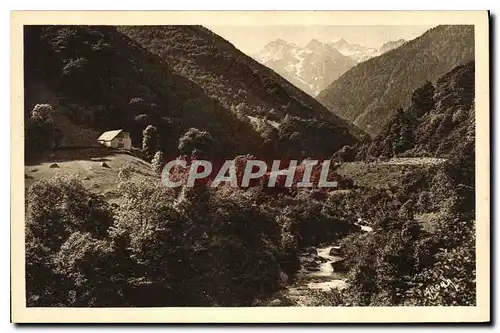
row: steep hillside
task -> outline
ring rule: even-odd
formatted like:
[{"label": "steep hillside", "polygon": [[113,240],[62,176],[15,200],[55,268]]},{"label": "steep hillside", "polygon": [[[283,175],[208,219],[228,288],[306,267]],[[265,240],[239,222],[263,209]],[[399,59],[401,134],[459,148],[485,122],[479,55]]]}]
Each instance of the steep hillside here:
[{"label": "steep hillside", "polygon": [[149,52],[113,27],[89,26],[25,26],[25,114],[28,119],[29,113],[35,104],[48,103],[55,106],[56,113],[63,114],[81,127],[94,128],[97,132],[117,128],[123,128],[131,132],[134,145],[140,146],[142,130],[150,123],[158,128],[161,146],[166,151],[175,151],[180,134],[188,128],[193,127],[209,130],[228,154],[238,150],[238,145],[244,142],[246,149],[254,151],[260,146],[260,136],[247,124],[241,122],[216,100],[207,96],[200,87],[193,82],[175,73],[157,56]]},{"label": "steep hillside", "polygon": [[408,106],[413,91],[427,81],[434,81],[441,76],[456,66],[474,59],[474,30],[473,26],[439,26],[430,30],[418,38],[405,43],[401,46],[382,55],[368,60],[349,70],[319,94],[318,99],[331,110],[340,116],[352,122],[373,136],[379,133],[399,108]]},{"label": "steep hillside", "polygon": [[474,92],[475,83],[474,76],[474,62],[472,61],[464,65],[458,66],[437,80],[435,88],[429,81],[413,93],[411,105],[405,109],[401,109],[371,143],[367,143],[360,149],[358,156],[363,159],[377,157],[391,157],[399,155],[410,156],[427,156],[446,157],[453,153],[461,155],[474,144],[475,121]]},{"label": "steep hillside", "polygon": [[384,43],[379,49],[379,54],[382,54],[389,51],[402,45],[406,42],[404,39],[398,39],[400,40],[391,41]]},{"label": "steep hillside", "polygon": [[[217,153],[226,156],[250,153],[258,155],[271,150],[276,157],[283,151],[294,152],[307,149],[313,155],[326,156],[343,146],[357,141],[349,131],[357,134],[361,132],[330,112],[314,99],[297,89],[278,75],[245,56],[226,41],[204,28],[188,26],[172,27],[137,27],[87,26],[25,26],[25,115],[28,120],[34,105],[44,103],[53,105],[56,114],[66,116],[53,118],[56,129],[69,128],[64,120],[62,126],[56,119],[68,119],[80,128],[89,128],[98,133],[104,130],[123,128],[131,133],[134,146],[141,147],[143,128],[153,124],[158,130],[160,148],[170,155],[176,155],[178,139],[183,132],[192,127],[209,131],[217,144]],[[274,124],[284,119],[285,115],[307,128],[319,128],[319,136],[312,131],[304,132],[301,126],[290,128],[291,132],[282,131],[273,135]],[[305,146],[298,148],[290,137],[294,132],[304,137]],[[320,145],[317,138],[326,134],[330,136],[327,145]],[[259,117],[260,126],[256,126],[247,116]],[[65,142],[76,142],[75,137],[61,140]],[[66,131],[64,135],[73,136]]]},{"label": "steep hillside", "polygon": [[[159,57],[177,73],[198,84],[206,94],[220,102],[222,106],[242,116],[265,118],[271,121],[281,122],[288,115],[304,125],[295,128],[289,133],[281,133],[286,142],[295,131],[302,137],[305,144],[302,148],[313,155],[321,155],[338,148],[347,143],[356,141],[355,136],[363,133],[339,117],[333,115],[316,100],[293,85],[276,73],[239,51],[230,43],[204,27],[197,26],[122,26],[119,30]],[[329,137],[322,140],[308,136],[301,127],[312,127],[329,128]],[[330,143],[325,146],[325,141]]]},{"label": "steep hillside", "polygon": [[316,95],[332,82],[357,63],[350,57],[344,55],[331,46],[315,40],[310,41],[304,48],[297,45],[278,39],[278,40],[268,43],[256,57],[264,65],[274,70],[295,85],[312,96]]}]

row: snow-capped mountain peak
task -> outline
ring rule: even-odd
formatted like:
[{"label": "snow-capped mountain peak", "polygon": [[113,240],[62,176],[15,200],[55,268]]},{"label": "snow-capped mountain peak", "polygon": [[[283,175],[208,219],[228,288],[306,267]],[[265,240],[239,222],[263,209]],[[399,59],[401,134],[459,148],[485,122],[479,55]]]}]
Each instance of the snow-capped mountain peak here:
[{"label": "snow-capped mountain peak", "polygon": [[278,40],[268,43],[259,54],[255,56],[258,61],[271,68],[287,79],[292,83],[306,92],[314,96],[330,83],[354,65],[356,62],[350,58],[342,54],[334,48],[327,44],[314,39],[302,47],[282,40]]},{"label": "snow-capped mountain peak", "polygon": [[315,39],[312,39],[305,47],[306,49],[315,50],[320,50],[324,49],[325,45],[319,41]]},{"label": "snow-capped mountain peak", "polygon": [[361,62],[378,55],[378,50],[375,48],[370,48],[357,44],[351,44],[342,38],[336,42],[328,44],[336,49],[341,53],[346,56],[350,57],[358,62]]},{"label": "snow-capped mountain peak", "polygon": [[358,44],[352,44],[342,38],[336,42],[326,43],[313,39],[302,47],[290,42],[280,39],[269,42],[254,58],[263,64],[271,68],[287,79],[296,86],[313,96],[314,96],[352,67],[358,63],[379,55],[384,52],[389,50],[402,44],[405,40],[400,40],[386,43],[379,49],[366,47]]}]

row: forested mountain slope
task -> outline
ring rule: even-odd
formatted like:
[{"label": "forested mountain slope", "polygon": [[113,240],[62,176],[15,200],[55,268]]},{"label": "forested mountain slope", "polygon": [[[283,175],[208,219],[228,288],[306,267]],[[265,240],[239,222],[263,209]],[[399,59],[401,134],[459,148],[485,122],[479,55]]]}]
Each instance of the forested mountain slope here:
[{"label": "forested mountain slope", "polygon": [[376,138],[362,147],[358,154],[360,158],[407,156],[425,156],[446,157],[453,153],[460,155],[464,150],[474,146],[475,116],[474,98],[475,94],[475,69],[474,62],[472,61],[464,65],[458,66],[437,80],[435,86],[429,81],[413,93],[411,105],[405,109],[399,109],[397,113]]},{"label": "forested mountain slope", "polygon": [[[126,26],[118,29],[158,56],[177,73],[197,83],[207,95],[219,101],[224,107],[242,115],[263,118],[277,122],[283,121],[286,115],[295,119],[296,126],[292,133],[280,133],[280,136],[290,136],[297,131],[303,142],[303,150],[310,150],[313,155],[318,144],[324,146],[326,142],[332,141],[336,147],[355,141],[353,137],[365,134],[341,118],[332,114],[316,100],[287,81],[279,75],[238,50],[230,43],[204,27],[198,26]],[[313,138],[302,130],[304,128],[319,128],[323,138]]]},{"label": "forested mountain slope", "polygon": [[[228,156],[245,153],[262,154],[266,152],[275,155],[284,154],[295,155],[307,149],[311,155],[327,156],[344,145],[357,142],[351,133],[357,130],[332,114],[319,103],[270,70],[244,55],[223,39],[204,28],[187,26],[173,27],[150,27],[118,28],[110,26],[30,26],[25,28],[25,117],[29,121],[35,104],[51,104],[58,115],[62,115],[81,128],[91,128],[97,132],[120,128],[131,132],[134,146],[141,146],[143,130],[150,124],[157,128],[161,150],[170,155],[177,154],[178,138],[190,127],[208,131],[217,143],[217,154]],[[30,133],[26,136],[34,139],[33,150],[44,148],[37,144],[37,134]],[[279,126],[287,114],[285,126]],[[26,147],[32,147],[28,139]],[[303,142],[299,147],[297,141]]]},{"label": "forested mountain slope", "polygon": [[340,116],[353,122],[359,127],[374,136],[380,132],[395,113],[399,107],[405,107],[409,105],[412,92],[427,81],[434,81],[456,66],[474,59],[474,26],[458,25],[452,26],[439,26],[431,29],[421,36],[379,56],[362,63],[348,71],[319,94],[318,98],[322,103]]},{"label": "forested mountain slope", "polygon": [[[134,144],[140,146],[142,132],[149,123],[157,127],[162,147],[166,150],[175,149],[177,139],[185,128],[196,127],[209,130],[214,137],[220,139],[224,150],[233,151],[238,143],[246,140],[248,150],[257,147],[260,141],[259,135],[247,124],[243,124],[233,115],[225,110],[218,101],[205,95],[202,89],[191,81],[173,72],[161,59],[147,51],[135,42],[117,31],[115,27],[50,26],[52,27],[25,27],[25,78],[26,99],[25,108],[26,117],[36,103],[49,103],[56,106],[56,112],[65,114],[74,122],[84,127],[94,128],[99,131],[122,128],[131,132]],[[45,94],[40,95],[40,87],[44,87]]]}]

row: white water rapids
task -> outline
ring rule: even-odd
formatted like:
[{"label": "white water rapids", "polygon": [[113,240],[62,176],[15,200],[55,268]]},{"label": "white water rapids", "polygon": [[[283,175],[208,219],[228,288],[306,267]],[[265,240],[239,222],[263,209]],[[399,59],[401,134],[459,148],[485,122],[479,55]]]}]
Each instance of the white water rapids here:
[{"label": "white water rapids", "polygon": [[317,249],[319,259],[320,257],[327,261],[320,264],[318,272],[314,272],[307,274],[311,277],[329,277],[329,279],[325,281],[317,282],[310,282],[306,285],[311,289],[319,289],[327,291],[333,288],[337,288],[341,289],[346,287],[348,285],[345,281],[345,275],[341,273],[335,273],[332,264],[336,261],[341,260],[341,257],[335,256],[330,255],[330,251],[335,247],[330,246],[326,247]]},{"label": "white water rapids", "polygon": [[[335,271],[333,264],[338,267],[335,263],[344,259],[340,256],[341,248],[337,246],[329,245],[330,246],[309,249],[300,255],[301,268],[297,274],[296,282],[291,286],[287,288],[285,295],[296,302],[298,307],[307,303],[308,293],[314,290],[328,291],[334,289],[342,289],[347,287],[346,276],[346,272]],[[373,232],[372,228],[366,225],[362,225],[363,221],[359,220],[357,224],[360,226],[362,231],[367,232]]]}]

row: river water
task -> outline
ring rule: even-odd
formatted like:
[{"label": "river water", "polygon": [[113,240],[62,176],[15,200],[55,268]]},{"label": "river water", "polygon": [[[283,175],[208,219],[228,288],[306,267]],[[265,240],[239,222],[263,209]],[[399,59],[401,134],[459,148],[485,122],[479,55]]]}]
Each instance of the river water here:
[{"label": "river water", "polygon": [[[342,289],[348,286],[346,273],[346,269],[339,271],[335,270],[332,264],[342,260],[340,247],[332,245],[315,248],[310,248],[304,251],[299,257],[301,268],[297,273],[296,281],[284,291],[283,295],[287,298],[294,301],[297,306],[301,306],[308,305],[308,298],[313,290],[328,291],[334,289]],[[372,227],[360,224],[364,222],[360,219],[357,224],[363,232],[373,232]],[[336,268],[339,266],[334,264]]]},{"label": "river water", "polygon": [[335,288],[340,289],[347,287],[346,274],[342,272],[335,272],[332,263],[343,259],[339,256],[330,254],[334,246],[323,247],[317,248],[315,253],[311,250],[301,254],[300,259],[302,267],[297,274],[296,282],[285,290],[284,295],[298,304],[296,306],[305,305],[311,291],[315,290],[328,291]]}]

